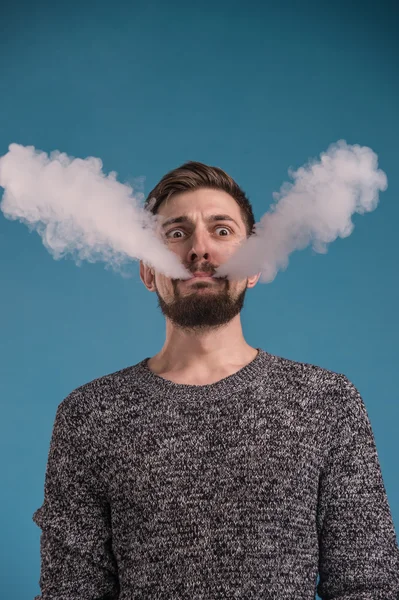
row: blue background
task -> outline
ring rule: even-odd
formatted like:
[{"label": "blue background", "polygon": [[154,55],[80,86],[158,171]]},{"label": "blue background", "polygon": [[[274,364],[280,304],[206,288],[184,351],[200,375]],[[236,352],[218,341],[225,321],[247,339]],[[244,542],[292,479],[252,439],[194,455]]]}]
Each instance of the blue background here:
[{"label": "blue background", "polygon": [[[145,195],[165,173],[190,159],[222,167],[245,189],[253,204],[256,221],[268,210],[273,194],[288,177],[288,167],[297,168],[339,139],[372,147],[388,177],[388,190],[380,195],[380,204],[374,212],[353,217],[355,228],[350,237],[331,243],[325,256],[308,249],[292,254],[287,270],[279,273],[272,284],[260,284],[248,291],[241,319],[248,344],[294,360],[312,363],[347,375],[361,392],[371,420],[396,531],[399,527],[398,442],[398,309],[399,303],[397,230],[399,221],[398,124],[398,40],[395,29],[399,10],[390,2],[208,2],[58,3],[2,4],[0,19],[0,154],[5,154],[11,142],[34,146],[47,152],[57,149],[75,157],[97,156],[103,160],[105,171],[116,170],[120,181],[145,175]],[[100,263],[76,265],[71,255],[57,262],[45,248],[39,235],[18,221],[10,221],[0,212],[1,313],[0,379],[2,468],[1,527],[2,597],[20,600],[39,594],[39,529],[30,518],[43,501],[44,475],[56,407],[69,392],[83,383],[133,364],[160,351],[164,340],[164,319],[157,305],[156,295],[149,293],[139,279],[138,262],[127,280]]]}]

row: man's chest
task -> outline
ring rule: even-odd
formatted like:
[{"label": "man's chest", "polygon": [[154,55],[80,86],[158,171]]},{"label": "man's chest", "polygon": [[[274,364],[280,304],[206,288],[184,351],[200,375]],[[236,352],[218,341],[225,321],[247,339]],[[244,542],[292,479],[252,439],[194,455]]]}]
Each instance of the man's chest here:
[{"label": "man's chest", "polygon": [[315,515],[317,508],[317,495],[322,453],[321,442],[312,420],[299,410],[287,412],[281,403],[264,407],[250,402],[229,404],[207,407],[172,405],[157,405],[157,410],[132,413],[118,437],[109,445],[106,466],[110,502],[116,510],[124,505],[139,507],[155,519],[157,513],[176,515],[191,514],[239,514],[244,521],[247,514],[263,514],[265,520],[270,512],[274,519],[277,513],[284,520],[288,519],[294,506],[297,519],[308,519]]}]

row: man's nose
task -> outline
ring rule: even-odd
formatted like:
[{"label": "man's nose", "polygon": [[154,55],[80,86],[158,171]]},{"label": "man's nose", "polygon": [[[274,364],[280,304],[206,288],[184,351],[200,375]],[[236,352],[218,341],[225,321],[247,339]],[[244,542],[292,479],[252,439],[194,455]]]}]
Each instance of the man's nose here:
[{"label": "man's nose", "polygon": [[199,231],[192,234],[191,238],[191,242],[189,252],[189,262],[191,262],[197,258],[202,259],[211,260],[213,252],[212,247],[212,241],[210,238],[209,233],[201,231]]}]

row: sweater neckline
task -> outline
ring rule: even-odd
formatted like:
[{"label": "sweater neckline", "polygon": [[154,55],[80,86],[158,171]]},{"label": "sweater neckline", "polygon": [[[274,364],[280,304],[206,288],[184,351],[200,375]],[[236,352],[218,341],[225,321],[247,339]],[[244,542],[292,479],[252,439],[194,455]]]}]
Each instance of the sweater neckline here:
[{"label": "sweater neckline", "polygon": [[197,397],[221,395],[238,391],[241,387],[246,387],[258,377],[264,373],[273,356],[261,348],[256,348],[259,352],[252,361],[234,373],[214,383],[202,385],[185,384],[173,382],[151,371],[147,364],[151,357],[147,357],[137,364],[135,368],[135,375],[140,381],[141,386],[147,388],[152,393],[159,392],[165,395],[177,397],[189,396],[193,398]]}]

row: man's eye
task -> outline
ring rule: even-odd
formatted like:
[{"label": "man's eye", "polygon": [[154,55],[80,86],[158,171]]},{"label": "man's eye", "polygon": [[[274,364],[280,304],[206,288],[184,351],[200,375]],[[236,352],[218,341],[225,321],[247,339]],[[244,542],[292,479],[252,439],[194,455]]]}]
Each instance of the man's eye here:
[{"label": "man's eye", "polygon": [[224,229],[228,231],[230,234],[231,232],[231,231],[228,227],[224,226],[220,226],[215,229]]},{"label": "man's eye", "polygon": [[172,230],[166,233],[166,237],[168,238],[172,236],[170,235],[176,232],[182,232],[182,230],[177,229],[173,229],[175,230]]},{"label": "man's eye", "polygon": [[[173,234],[177,232],[185,233],[180,229],[174,229],[167,232],[166,236],[167,238],[172,237]],[[219,226],[214,229],[224,229],[228,231],[229,233],[233,233],[232,232],[229,227],[223,226]],[[218,236],[221,237],[227,237],[225,236]],[[175,238],[173,239],[177,239],[179,238]]]}]

